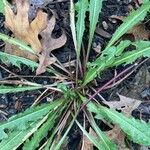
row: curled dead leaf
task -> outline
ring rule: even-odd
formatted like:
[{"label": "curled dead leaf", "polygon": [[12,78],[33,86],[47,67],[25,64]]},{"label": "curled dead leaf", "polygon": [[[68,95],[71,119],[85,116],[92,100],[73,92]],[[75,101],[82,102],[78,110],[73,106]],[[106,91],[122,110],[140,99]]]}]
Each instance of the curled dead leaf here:
[{"label": "curled dead leaf", "polygon": [[39,58],[39,66],[36,71],[36,75],[38,75],[44,72],[45,72],[47,66],[48,66],[56,61],[56,59],[50,57],[50,55],[51,51],[52,51],[61,47],[66,43],[67,39],[65,32],[63,32],[61,36],[59,38],[55,39],[52,36],[52,32],[54,29],[56,23],[56,19],[54,15],[53,15],[49,21],[48,20],[47,28],[40,33],[42,34],[40,34],[42,38],[41,41],[43,49],[42,54]]}]

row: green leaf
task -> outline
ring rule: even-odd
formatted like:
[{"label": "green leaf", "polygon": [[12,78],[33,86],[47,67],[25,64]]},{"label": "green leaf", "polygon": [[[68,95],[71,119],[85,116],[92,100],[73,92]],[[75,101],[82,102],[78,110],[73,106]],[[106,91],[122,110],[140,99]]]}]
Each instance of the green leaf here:
[{"label": "green leaf", "polygon": [[98,20],[100,12],[101,12],[102,4],[103,0],[90,0],[89,8],[90,16],[89,15],[90,24],[89,39],[88,46],[87,57],[88,57],[92,42],[94,34]]},{"label": "green leaf", "polygon": [[10,44],[12,44],[16,46],[19,46],[17,47],[21,50],[25,50],[35,54],[35,53],[32,49],[32,48],[26,45],[26,44],[19,40],[11,37],[4,34],[0,33],[0,39]]},{"label": "green leaf", "polygon": [[70,0],[70,24],[72,35],[73,40],[76,52],[77,52],[77,38],[76,40],[77,36],[76,33],[75,20],[75,7],[73,1],[74,0]]},{"label": "green leaf", "polygon": [[81,57],[80,56],[80,53],[82,41],[85,28],[85,15],[88,8],[88,0],[79,0],[78,3],[79,8],[77,14],[77,21],[76,25],[77,35],[77,58]]},{"label": "green leaf", "polygon": [[91,125],[95,131],[99,138],[100,142],[99,142],[101,146],[101,149],[106,150],[116,150],[116,145],[106,136],[104,132],[103,133],[97,125],[92,115],[92,114],[89,113],[88,117],[88,121],[89,120]]},{"label": "green leaf", "polygon": [[35,123],[30,124],[30,127],[28,129],[20,131],[13,131],[12,133],[8,134],[8,138],[3,139],[0,143],[0,150],[10,150],[18,148],[23,142],[27,139],[35,132],[36,132],[39,127],[44,123],[47,118],[47,115],[38,122],[33,122]]},{"label": "green leaf", "polygon": [[17,87],[9,86],[5,86],[1,85],[0,88],[0,94],[14,93],[19,92],[30,91],[40,89],[43,87],[41,86],[15,86]]},{"label": "green leaf", "polygon": [[[87,138],[100,150],[105,150],[103,146],[100,141],[102,140],[98,139],[92,135],[87,132],[76,119],[76,122],[79,127],[82,131],[84,135],[86,135]],[[107,148],[106,150],[108,150]]]},{"label": "green leaf", "polygon": [[141,21],[144,20],[145,17],[147,13],[150,9],[150,2],[146,2],[148,3],[143,4],[140,8],[136,10],[131,12],[124,21],[122,25],[117,29],[113,35],[113,36],[107,46],[104,51],[107,51],[118,39],[130,29],[135,25]]},{"label": "green leaf", "polygon": [[4,15],[4,5],[3,0],[1,0],[0,3],[0,13],[3,13]]},{"label": "green leaf", "polygon": [[25,58],[9,54],[8,54],[4,52],[0,52],[0,60],[2,60],[2,62],[6,64],[9,63],[10,63],[15,66],[19,68],[20,70],[21,68],[21,64],[24,64],[32,69],[32,71],[36,70],[34,69],[38,67],[38,63],[35,62]]},{"label": "green leaf", "polygon": [[54,148],[54,145],[51,146],[49,150],[60,150],[61,147],[66,138],[74,123],[77,116],[77,113],[74,118],[73,116],[73,118],[69,124],[69,127],[68,125],[67,129],[62,137],[59,141],[55,146]]},{"label": "green leaf", "polygon": [[[146,47],[146,45],[144,46],[139,46],[138,48],[138,46],[140,43],[140,41],[138,45],[137,44],[137,50],[135,50],[123,53],[121,56],[116,59],[114,63],[113,62],[111,66],[117,66],[121,64],[127,64],[125,65],[130,64],[131,64],[138,58],[143,56],[144,57],[150,57],[150,46]],[[135,42],[134,44],[136,44]],[[150,42],[149,43],[150,45]]]},{"label": "green leaf", "polygon": [[106,67],[110,66],[114,63],[115,59],[116,56],[120,56],[122,52],[123,52],[125,48],[129,46],[131,43],[130,41],[126,40],[121,42],[120,42],[118,46],[114,47],[116,46],[111,46],[107,51],[103,51],[102,56],[101,56],[98,58],[92,63],[90,65],[89,69],[86,74],[85,77],[83,85],[85,85],[94,79],[98,74],[105,69],[106,69]]},{"label": "green leaf", "polygon": [[24,130],[28,128],[32,122],[33,122],[37,121],[45,116],[49,111],[54,109],[55,108],[59,106],[63,103],[63,100],[57,100],[53,102],[52,102],[49,104],[42,105],[37,107],[30,108],[28,109],[24,112],[14,116],[8,119],[8,121],[1,123],[0,124],[0,139],[3,139],[8,137],[7,133],[9,133],[13,131],[13,130],[17,131],[18,130]]},{"label": "green leaf", "polygon": [[[122,114],[112,109],[107,108],[100,105],[95,105],[95,104],[91,102],[91,103],[88,104],[88,107],[90,111],[96,113],[98,115],[99,113],[101,117],[102,116],[108,121],[112,123],[116,124],[127,134],[129,139],[138,144],[146,146],[150,146],[150,123],[145,123],[144,121],[135,119],[133,118],[128,118]],[[92,106],[91,104],[92,103]]]},{"label": "green leaf", "polygon": [[52,129],[55,123],[55,121],[58,116],[57,117],[57,112],[51,112],[49,115],[48,119],[47,120],[35,133],[31,139],[32,140],[28,140],[25,144],[24,143],[23,150],[30,150],[30,149],[34,150],[38,147],[40,142],[43,138],[47,136],[48,132],[48,131]]},{"label": "green leaf", "polygon": [[[21,57],[5,53],[6,52],[0,52],[0,60],[4,63],[6,64],[10,63],[15,66],[19,68],[20,70],[21,68],[21,64],[23,64],[31,68],[33,72],[36,68],[37,68],[39,64],[31,60]],[[50,73],[58,74],[60,73],[58,73],[54,70],[53,70],[50,68],[46,68],[46,71]]]}]

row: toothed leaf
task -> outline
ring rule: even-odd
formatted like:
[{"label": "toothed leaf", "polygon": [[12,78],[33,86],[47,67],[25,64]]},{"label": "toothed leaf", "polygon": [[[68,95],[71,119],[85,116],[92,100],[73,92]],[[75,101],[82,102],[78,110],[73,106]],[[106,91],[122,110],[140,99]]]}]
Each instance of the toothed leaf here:
[{"label": "toothed leaf", "polygon": [[33,122],[37,121],[45,116],[48,112],[56,107],[60,106],[61,103],[62,105],[63,100],[58,100],[54,102],[52,102],[49,104],[42,105],[37,107],[27,109],[25,112],[19,114],[12,117],[8,119],[8,121],[1,123],[0,124],[0,140],[4,138],[5,138],[9,137],[7,136],[7,132],[9,132],[9,133],[13,131],[13,130],[17,131],[18,130],[24,130],[28,128],[32,122]]}]

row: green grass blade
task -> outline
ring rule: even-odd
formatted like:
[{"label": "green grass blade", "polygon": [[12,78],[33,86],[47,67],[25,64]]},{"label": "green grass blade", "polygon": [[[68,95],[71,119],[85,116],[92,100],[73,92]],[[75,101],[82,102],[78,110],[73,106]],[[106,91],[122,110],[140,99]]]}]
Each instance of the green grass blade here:
[{"label": "green grass blade", "polygon": [[88,8],[88,0],[79,0],[78,3],[79,9],[78,7],[77,16],[76,30],[77,32],[77,59],[79,59],[80,55],[81,46],[84,32],[85,30],[85,22],[86,12]]},{"label": "green grass blade", "polygon": [[98,20],[100,12],[101,12],[102,4],[103,0],[90,0],[89,7],[90,17],[89,15],[90,24],[89,39],[88,45],[87,56],[86,60],[88,60],[90,50],[94,34]]},{"label": "green grass blade", "polygon": [[11,86],[5,86],[1,85],[0,88],[0,94],[14,93],[20,92],[29,91],[35,90],[43,88],[42,86],[15,86],[17,87]]},{"label": "green grass blade", "polygon": [[[1,123],[0,124],[0,139],[3,139],[8,137],[7,133],[9,131],[10,132],[14,131],[13,130],[17,131],[19,130],[23,130],[27,129],[30,125],[32,123],[36,121],[37,121],[45,116],[49,111],[54,109],[59,106],[63,103],[63,100],[57,100],[53,102],[52,102],[49,104],[42,105],[37,107],[30,108],[28,109],[24,112],[14,116],[8,119],[8,121]],[[6,133],[6,129],[7,131]]]},{"label": "green grass blade", "polygon": [[144,20],[145,17],[147,13],[150,9],[150,2],[146,2],[148,3],[143,4],[140,8],[135,11],[132,11],[127,17],[124,21],[122,25],[117,29],[113,35],[113,36],[107,46],[104,51],[107,51],[118,39],[130,29],[135,25],[141,21]]}]

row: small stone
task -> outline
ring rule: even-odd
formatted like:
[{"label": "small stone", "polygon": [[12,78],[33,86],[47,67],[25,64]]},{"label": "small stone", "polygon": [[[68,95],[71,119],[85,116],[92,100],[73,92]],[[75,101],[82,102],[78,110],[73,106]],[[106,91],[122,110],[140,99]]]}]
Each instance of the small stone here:
[{"label": "small stone", "polygon": [[102,24],[104,29],[107,30],[108,29],[108,25],[105,20],[104,22],[103,20]]}]

